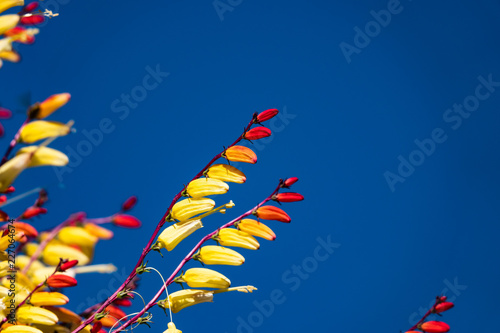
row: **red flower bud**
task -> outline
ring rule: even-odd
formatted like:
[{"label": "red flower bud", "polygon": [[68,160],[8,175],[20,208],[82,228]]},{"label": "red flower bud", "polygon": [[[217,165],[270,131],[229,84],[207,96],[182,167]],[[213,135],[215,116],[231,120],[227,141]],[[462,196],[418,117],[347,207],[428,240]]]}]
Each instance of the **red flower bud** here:
[{"label": "red flower bud", "polygon": [[128,307],[132,305],[132,303],[130,299],[126,298],[121,298],[123,299],[115,299],[113,302],[114,305],[123,306]]},{"label": "red flower bud", "polygon": [[29,13],[33,12],[34,10],[38,8],[39,4],[38,2],[33,2],[29,4],[24,7],[23,10],[24,12]]},{"label": "red flower bud", "polygon": [[454,307],[454,304],[451,302],[444,302],[435,306],[434,311],[432,312],[436,313],[440,313],[448,310]]},{"label": "red flower bud", "polygon": [[15,192],[15,188],[13,186],[9,186],[3,193],[6,193],[7,194]]},{"label": "red flower bud", "polygon": [[291,219],[286,212],[279,208],[274,206],[262,206],[253,212],[253,214],[259,218],[266,220],[277,220],[277,221],[289,223]]},{"label": "red flower bud", "polygon": [[301,194],[297,193],[288,192],[286,193],[277,193],[279,194],[273,196],[273,200],[280,202],[291,202],[302,201],[304,198]]},{"label": "red flower bud", "polygon": [[127,211],[131,209],[136,205],[137,201],[137,197],[136,196],[132,196],[129,198],[123,203],[122,208],[123,211]]},{"label": "red flower bud", "polygon": [[65,271],[77,265],[78,264],[78,260],[73,260],[63,263],[60,267],[60,271],[64,272]]},{"label": "red flower bud", "polygon": [[448,332],[450,328],[449,325],[443,322],[437,321],[429,321],[419,325],[419,329],[429,333],[443,333]]},{"label": "red flower bud", "polygon": [[[0,107],[0,119],[7,119],[11,117],[12,115],[11,111],[7,109]],[[4,34],[7,36],[7,33]],[[11,28],[9,31],[12,30]]]},{"label": "red flower bud", "polygon": [[272,118],[277,115],[279,111],[276,109],[270,109],[266,110],[257,115],[257,122],[263,122],[268,120]]},{"label": "red flower bud", "polygon": [[8,214],[3,211],[0,210],[0,222],[4,222],[9,220],[9,218]]},{"label": "red flower bud", "polygon": [[101,321],[96,321],[93,326],[91,330],[91,333],[97,333],[102,329],[102,325]]},{"label": "red flower bud", "polygon": [[136,217],[129,215],[124,214],[114,215],[112,222],[116,225],[127,228],[137,228],[141,226],[141,222]]},{"label": "red flower bud", "polygon": [[443,296],[439,297],[439,299],[441,302],[445,302],[447,299],[447,297],[446,296]]},{"label": "red flower bud", "polygon": [[48,194],[46,190],[42,189],[39,193],[39,196],[36,201],[35,204],[36,207],[40,207],[44,205],[48,200]]},{"label": "red flower bud", "polygon": [[29,219],[39,215],[47,213],[47,209],[46,208],[38,207],[28,207],[21,216],[21,218],[25,219]]},{"label": "red flower bud", "polygon": [[297,177],[292,177],[287,179],[286,179],[283,184],[282,187],[288,188],[289,187],[295,183],[299,180]]},{"label": "red flower bud", "polygon": [[41,23],[44,22],[44,16],[42,15],[36,15],[28,14],[28,15],[21,17],[20,22],[23,25],[31,26],[32,25],[36,25]]},{"label": "red flower bud", "polygon": [[5,195],[1,195],[3,196],[0,196],[0,205],[6,202],[7,201],[7,197]]},{"label": "red flower bud", "polygon": [[248,140],[257,140],[262,138],[269,137],[271,134],[271,130],[265,127],[255,127],[246,132],[243,137]]},{"label": "red flower bud", "polygon": [[125,312],[124,312],[119,308],[115,306],[110,305],[105,308],[105,311],[108,311],[110,316],[115,318],[119,319],[123,318],[127,316]]},{"label": "red flower bud", "polygon": [[57,288],[72,287],[77,285],[77,280],[67,275],[59,274],[58,274],[50,276],[47,280],[47,285],[53,288]]}]

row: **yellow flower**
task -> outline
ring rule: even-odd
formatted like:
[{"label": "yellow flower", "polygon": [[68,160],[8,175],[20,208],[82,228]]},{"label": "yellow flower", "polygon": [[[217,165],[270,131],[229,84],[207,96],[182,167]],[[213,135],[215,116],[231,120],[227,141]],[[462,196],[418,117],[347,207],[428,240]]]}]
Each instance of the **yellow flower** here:
[{"label": "yellow flower", "polygon": [[209,265],[229,265],[238,266],[244,263],[245,260],[243,256],[237,252],[231,249],[220,246],[209,246],[211,245],[202,247],[198,253],[192,257],[193,259],[198,260],[203,263]]},{"label": "yellow flower", "polygon": [[13,325],[1,330],[4,333],[43,333],[42,331],[38,329],[31,326],[23,325]]},{"label": "yellow flower", "polygon": [[158,243],[161,248],[165,248],[169,251],[171,251],[184,239],[190,235],[195,231],[203,227],[201,220],[191,220],[193,221],[180,222],[170,226],[163,231],[158,238]]},{"label": "yellow flower", "polygon": [[14,242],[21,240],[24,236],[25,235],[24,232],[18,231],[14,234],[10,234],[14,236],[10,237],[9,234],[0,238],[0,251],[5,251],[13,241]]},{"label": "yellow flower", "polygon": [[11,51],[6,51],[0,52],[0,59],[3,59],[12,62],[16,63],[20,61],[21,59],[20,55],[15,51],[13,50],[9,50]]},{"label": "yellow flower", "polygon": [[26,305],[25,306],[21,306],[18,310],[16,315],[17,319],[20,323],[31,324],[53,325],[58,322],[58,318],[55,314],[48,310],[39,307]]},{"label": "yellow flower", "polygon": [[206,198],[200,198],[192,199],[194,198],[189,198],[180,201],[175,204],[172,209],[171,214],[171,218],[181,221],[181,222],[189,220],[190,218],[210,210],[215,207],[215,203],[213,200]]},{"label": "yellow flower", "polygon": [[62,93],[56,94],[51,96],[44,101],[39,104],[38,107],[30,111],[30,118],[43,119],[47,117],[58,109],[66,104],[70,100],[71,96],[69,93]]},{"label": "yellow flower", "polygon": [[65,295],[57,292],[37,292],[32,295],[30,299],[30,303],[36,306],[46,306],[63,305],[68,303],[69,302],[69,298]]},{"label": "yellow flower", "polygon": [[27,168],[30,162],[31,158],[31,154],[20,154],[15,156],[3,164],[0,168],[0,192],[4,191],[10,186],[23,170]]},{"label": "yellow flower", "polygon": [[208,269],[204,268],[192,268],[187,270],[184,274],[176,278],[174,282],[182,282],[187,283],[189,287],[194,288],[217,288],[221,289],[225,288],[229,288],[231,283],[229,279],[220,273],[213,270]]},{"label": "yellow flower", "polygon": [[232,182],[240,184],[244,183],[246,181],[246,177],[244,173],[235,167],[230,165],[224,164],[215,164],[205,171],[204,175],[211,178],[221,180],[221,181]]},{"label": "yellow flower", "polygon": [[89,257],[79,250],[64,244],[58,244],[54,242],[50,242],[42,252],[42,260],[45,264],[54,266],[58,264],[61,258],[71,260],[78,260],[79,265],[86,265],[90,261]]},{"label": "yellow flower", "polygon": [[229,189],[229,185],[221,181],[216,179],[206,178],[198,178],[189,183],[186,189],[186,193],[193,198],[203,198],[201,197],[217,194],[222,194],[226,193]]},{"label": "yellow flower", "polygon": [[11,15],[6,15],[0,16],[0,35],[1,35],[8,30],[14,28],[18,23],[20,19],[20,16],[16,14],[9,14]]},{"label": "yellow flower", "polygon": [[170,322],[168,325],[168,329],[163,332],[165,333],[182,333],[182,331],[178,330],[173,322]]},{"label": "yellow flower", "polygon": [[246,232],[235,229],[229,228],[224,228],[226,229],[219,230],[218,234],[213,237],[214,240],[218,241],[220,245],[226,246],[239,247],[254,250],[259,249],[260,245],[256,239],[252,236]]},{"label": "yellow flower", "polygon": [[33,121],[29,123],[22,127],[21,131],[20,138],[24,143],[32,143],[46,138],[53,137],[63,136],[67,135],[71,131],[71,127],[63,123],[51,121],[38,120],[40,121]]},{"label": "yellow flower", "polygon": [[47,166],[47,165],[54,166],[64,166],[69,163],[69,158],[63,153],[57,150],[48,147],[40,146],[28,146],[20,149],[16,155],[16,157],[25,153],[30,155],[34,152],[29,163],[28,167]]},{"label": "yellow flower", "polygon": [[24,0],[0,0],[0,13],[4,12],[5,11],[10,8],[17,6],[23,6],[24,4]]},{"label": "yellow flower", "polygon": [[106,239],[104,240],[110,239],[112,238],[114,234],[112,231],[95,224],[91,223],[86,223],[84,226],[85,230],[89,232],[90,234],[95,236],[100,239]]},{"label": "yellow flower", "polygon": [[94,246],[98,239],[97,237],[89,233],[88,231],[81,227],[73,226],[68,226],[61,229],[58,234],[58,239],[62,242],[66,244],[82,246],[88,247],[89,246]]},{"label": "yellow flower", "polygon": [[240,146],[236,145],[229,148],[221,155],[226,158],[230,161],[238,162],[242,162],[254,164],[257,162],[257,157],[255,153],[250,149],[244,146]]},{"label": "yellow flower", "polygon": [[276,235],[270,228],[264,224],[258,221],[251,219],[243,219],[235,224],[239,230],[243,231],[253,236],[260,237],[269,240],[276,240]]}]

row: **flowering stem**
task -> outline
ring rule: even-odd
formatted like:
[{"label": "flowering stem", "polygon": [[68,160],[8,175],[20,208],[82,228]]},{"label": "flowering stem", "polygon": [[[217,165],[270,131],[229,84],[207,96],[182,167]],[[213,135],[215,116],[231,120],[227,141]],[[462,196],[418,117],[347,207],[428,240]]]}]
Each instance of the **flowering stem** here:
[{"label": "flowering stem", "polygon": [[213,235],[217,234],[219,230],[233,226],[235,222],[240,220],[250,215],[258,208],[267,202],[271,200],[272,196],[276,194],[280,190],[282,183],[281,179],[280,182],[276,189],[264,200],[256,206],[212,232],[208,234],[200,240],[198,244],[192,249],[180,263],[157,293],[149,303],[139,312],[120,327],[113,331],[113,333],[119,332],[123,330],[135,322],[139,318],[147,311],[156,304],[158,299],[165,290],[166,287],[170,285],[173,281],[175,277],[187,262],[192,259],[193,255],[197,252],[206,241],[211,239]]},{"label": "flowering stem", "polygon": [[4,164],[8,159],[8,157],[9,155],[17,144],[21,133],[22,128],[31,120],[28,118],[26,118],[26,119],[23,123],[14,137],[11,141],[7,150],[2,159],[0,163],[0,166]]},{"label": "flowering stem", "polygon": [[409,331],[417,329],[420,324],[424,322],[427,317],[433,313],[435,309],[438,304],[442,303],[442,301],[439,296],[435,298],[437,299],[436,300],[434,304],[424,315],[417,323],[408,330]]},{"label": "flowering stem", "polygon": [[[185,188],[182,188],[172,200],[169,206],[163,216],[158,223],[148,242],[144,248],[137,262],[132,271],[119,288],[110,296],[109,296],[95,312],[74,330],[70,333],[76,333],[82,330],[83,328],[94,320],[96,314],[101,312],[117,298],[118,293],[124,289],[132,280],[137,274],[136,269],[141,266],[148,253],[152,250],[151,248],[156,237],[165,223],[166,223],[166,219],[170,213],[172,208],[177,201],[181,198]],[[200,178],[207,169],[217,160],[221,157],[224,151],[213,157],[211,161],[196,175],[191,179],[194,180]],[[254,123],[254,120],[257,114],[254,114],[251,120],[245,128],[244,132],[248,131]],[[242,133],[228,148],[234,146],[244,138]]]}]

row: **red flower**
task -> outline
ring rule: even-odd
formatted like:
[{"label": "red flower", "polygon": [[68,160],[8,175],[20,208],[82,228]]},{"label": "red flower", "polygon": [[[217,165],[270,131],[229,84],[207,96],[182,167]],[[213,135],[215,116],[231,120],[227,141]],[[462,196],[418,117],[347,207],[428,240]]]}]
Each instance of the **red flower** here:
[{"label": "red flower", "polygon": [[297,193],[288,192],[286,193],[277,193],[279,194],[273,196],[273,200],[280,202],[291,202],[302,201],[304,198],[301,194]]},{"label": "red flower", "polygon": [[286,179],[283,184],[282,187],[288,188],[299,180],[297,177],[292,177],[287,179]]},{"label": "red flower", "polygon": [[441,313],[450,309],[454,307],[454,304],[451,302],[444,302],[435,306],[434,311],[432,312],[437,313]]},{"label": "red flower", "polygon": [[279,111],[276,109],[270,109],[266,110],[257,115],[256,120],[258,123],[266,121],[272,118],[277,115]]},{"label": "red flower", "polygon": [[25,219],[29,219],[39,215],[47,213],[47,209],[42,207],[28,207],[21,216],[21,218]]},{"label": "red flower", "polygon": [[120,215],[115,215],[113,218],[113,223],[121,227],[130,228],[137,228],[141,226],[141,222],[135,217],[130,215],[122,214],[118,214]]},{"label": "red flower", "polygon": [[288,214],[281,209],[277,207],[273,206],[262,206],[253,212],[253,214],[259,218],[266,220],[274,220],[288,223],[292,220],[291,219]]},{"label": "red flower", "polygon": [[137,201],[137,197],[136,196],[132,196],[126,200],[123,204],[122,207],[122,211],[127,211],[131,209],[136,205]]},{"label": "red flower", "polygon": [[102,325],[101,321],[96,321],[93,326],[91,330],[91,333],[97,333],[102,329]]},{"label": "red flower", "polygon": [[121,298],[123,299],[115,299],[113,302],[113,304],[120,306],[123,306],[128,307],[132,305],[132,301],[130,299],[126,298]]},{"label": "red flower", "polygon": [[73,260],[63,263],[60,267],[60,271],[64,272],[65,271],[77,265],[78,264],[78,260]]},{"label": "red flower", "polygon": [[77,280],[67,275],[59,274],[58,274],[50,276],[47,280],[47,285],[54,288],[57,288],[72,287],[77,285]]},{"label": "red flower", "polygon": [[31,26],[32,25],[36,25],[41,23],[44,22],[44,16],[42,15],[38,15],[28,14],[22,17],[21,16],[20,23],[23,25]]},{"label": "red flower", "polygon": [[443,333],[448,332],[450,328],[449,325],[443,322],[437,321],[429,321],[419,325],[419,329],[429,333]]},{"label": "red flower", "polygon": [[262,138],[269,137],[271,134],[271,130],[265,127],[256,127],[252,129],[251,129],[244,134],[244,139],[251,140],[257,140]]}]

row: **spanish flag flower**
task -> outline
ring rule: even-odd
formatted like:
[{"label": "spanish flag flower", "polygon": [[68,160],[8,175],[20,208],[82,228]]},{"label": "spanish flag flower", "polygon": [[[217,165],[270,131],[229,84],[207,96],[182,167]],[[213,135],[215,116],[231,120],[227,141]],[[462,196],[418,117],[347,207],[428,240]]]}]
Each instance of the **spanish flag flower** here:
[{"label": "spanish flag flower", "polygon": [[190,182],[187,187],[185,191],[186,194],[193,198],[200,198],[211,195],[220,194],[225,194],[229,189],[229,185],[224,182],[220,180],[208,178],[199,178]]},{"label": "spanish flag flower", "polygon": [[225,247],[219,246],[209,246],[211,245],[202,247],[198,253],[193,256],[193,259],[200,261],[204,264],[211,265],[227,265],[238,266],[244,263],[245,260],[243,256],[237,252],[231,249]]},{"label": "spanish flag flower", "polygon": [[112,221],[115,225],[122,227],[129,228],[138,228],[142,225],[141,224],[140,220],[133,216],[124,214],[120,214],[113,216]]},{"label": "spanish flag flower", "polygon": [[47,285],[53,288],[59,288],[72,287],[77,285],[77,280],[70,276],[63,274],[54,274],[47,279]]},{"label": "spanish flag flower", "polygon": [[182,333],[182,331],[177,329],[176,328],[175,324],[173,322],[169,322],[171,323],[168,323],[168,329],[163,332],[166,333]]},{"label": "spanish flag flower", "polygon": [[213,200],[206,198],[190,198],[179,201],[173,207],[171,211],[171,218],[175,219],[181,222],[186,221],[195,216],[206,212],[214,208],[215,204]]},{"label": "spanish flag flower", "polygon": [[0,0],[0,13],[1,13],[13,7],[18,6],[23,6],[24,4],[24,0]]},{"label": "spanish flag flower", "polygon": [[191,220],[193,221],[180,222],[170,226],[161,233],[158,238],[158,244],[161,248],[165,248],[169,251],[171,251],[184,239],[190,235],[195,231],[203,227],[201,220]]},{"label": "spanish flag flower", "polygon": [[229,288],[231,283],[229,279],[220,273],[216,271],[204,268],[192,268],[187,270],[184,274],[176,278],[174,282],[183,283],[187,283],[188,286],[192,288],[216,288],[220,289]]},{"label": "spanish flag flower", "polygon": [[230,161],[237,162],[242,162],[254,164],[257,162],[257,157],[255,153],[250,149],[244,146],[240,146],[236,145],[226,149],[226,150],[222,155],[222,157],[224,157]]},{"label": "spanish flag flower", "polygon": [[215,164],[205,171],[204,174],[207,177],[227,182],[231,182],[235,183],[242,184],[246,181],[246,177],[244,173],[235,167],[227,164]]},{"label": "spanish flag flower", "polygon": [[271,134],[271,130],[267,128],[262,126],[263,127],[255,127],[244,133],[243,138],[249,140],[257,140],[262,138],[269,137]]},{"label": "spanish flag flower", "polygon": [[283,184],[282,187],[289,188],[291,186],[299,180],[297,177],[293,177],[286,179]]},{"label": "spanish flag flower", "polygon": [[238,229],[256,237],[260,237],[272,241],[276,239],[276,235],[269,227],[262,223],[258,221],[251,219],[244,219],[235,223],[235,224]]},{"label": "spanish flag flower", "polygon": [[2,329],[2,332],[5,333],[42,333],[44,332],[34,327],[25,325],[13,325],[6,328]]},{"label": "spanish flag flower", "polygon": [[300,201],[304,200],[304,197],[300,194],[298,193],[286,192],[284,193],[279,193],[273,196],[272,199],[278,202],[293,202]]},{"label": "spanish flag flower", "polygon": [[272,118],[278,114],[280,112],[276,109],[268,109],[258,114],[256,118],[256,122],[259,123],[266,121]]},{"label": "spanish flag flower", "polygon": [[292,220],[291,219],[288,214],[281,209],[277,207],[273,206],[263,206],[256,209],[253,213],[254,215],[261,219],[268,220],[274,220],[288,223]]},{"label": "spanish flag flower", "polygon": [[55,149],[47,147],[41,146],[30,146],[21,148],[16,154],[16,157],[20,155],[26,154],[30,155],[30,161],[27,167],[50,166],[66,166],[69,162],[69,158],[63,153]]},{"label": "spanish flag flower", "polygon": [[27,168],[30,162],[31,158],[31,154],[26,153],[24,154],[20,154],[15,156],[3,164],[0,168],[0,192],[5,191],[14,181],[18,177],[21,172]]},{"label": "spanish flag flower", "polygon": [[429,321],[423,323],[418,326],[418,328],[425,332],[432,333],[444,333],[449,331],[450,329],[449,325],[443,322],[437,321]]},{"label": "spanish flag flower", "polygon": [[37,120],[29,123],[22,127],[20,135],[20,139],[25,143],[33,143],[40,140],[51,137],[56,137],[63,136],[67,135],[70,131],[71,127],[63,123],[52,121]]},{"label": "spanish flag flower", "polygon": [[57,242],[51,241],[45,248],[42,253],[42,260],[45,264],[55,266],[60,262],[60,258],[71,260],[78,260],[79,265],[85,265],[90,262],[90,258],[81,251],[75,248],[68,245],[62,244],[58,244]]},{"label": "spanish flag flower", "polygon": [[20,16],[16,14],[9,14],[11,15],[6,15],[0,16],[0,35],[17,25],[20,19]]},{"label": "spanish flag flower", "polygon": [[239,247],[254,250],[260,249],[260,245],[256,239],[252,236],[246,232],[231,228],[226,228],[219,230],[218,234],[214,235],[213,239],[217,241],[220,245],[234,247]]},{"label": "spanish flag flower", "polygon": [[51,96],[42,102],[38,104],[35,108],[31,109],[29,116],[32,120],[33,118],[40,119],[44,119],[63,106],[70,100],[71,96],[69,93],[62,93],[56,94]]},{"label": "spanish flag flower", "polygon": [[68,303],[69,302],[69,298],[65,295],[57,292],[35,292],[31,297],[29,301],[32,305],[39,306],[47,306],[64,305]]},{"label": "spanish flag flower", "polygon": [[454,304],[451,302],[443,302],[439,304],[435,306],[435,307],[433,310],[434,313],[441,313],[446,311],[454,307]]},{"label": "spanish flag flower", "polygon": [[87,232],[96,237],[99,239],[102,239],[107,240],[112,238],[114,234],[112,231],[102,227],[93,223],[85,223],[84,228]]},{"label": "spanish flag flower", "polygon": [[21,323],[26,324],[30,324],[53,325],[58,322],[58,318],[55,314],[48,310],[37,306],[24,305],[19,308],[16,315],[17,320]]},{"label": "spanish flag flower", "polygon": [[82,246],[93,246],[97,243],[98,238],[90,233],[82,227],[72,226],[68,226],[61,229],[58,234],[58,239],[62,242],[66,244]]}]

